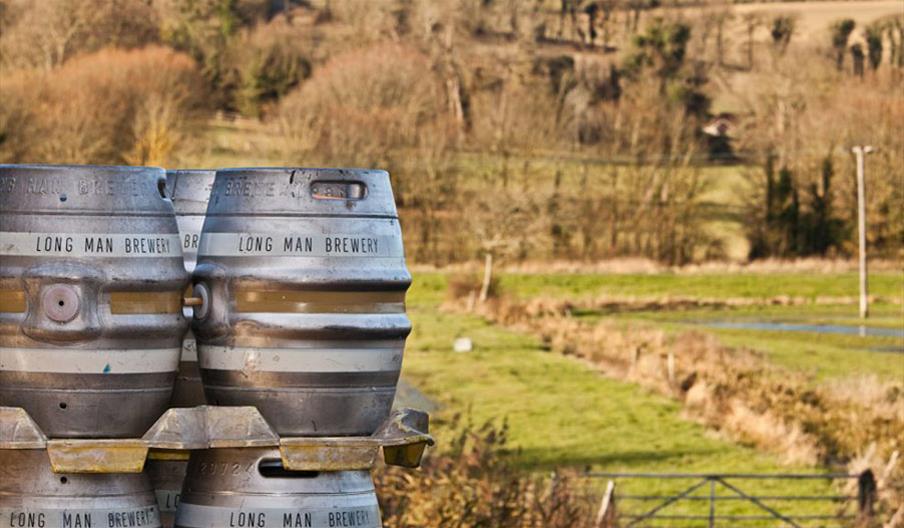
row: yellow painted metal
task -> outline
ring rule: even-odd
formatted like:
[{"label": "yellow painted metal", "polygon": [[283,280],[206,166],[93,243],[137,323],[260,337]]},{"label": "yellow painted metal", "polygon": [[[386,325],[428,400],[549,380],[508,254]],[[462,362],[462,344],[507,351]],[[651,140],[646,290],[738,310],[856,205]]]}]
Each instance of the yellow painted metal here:
[{"label": "yellow painted metal", "polygon": [[27,305],[25,293],[23,290],[0,290],[0,313],[19,313],[27,311]]},{"label": "yellow painted metal", "polygon": [[399,466],[409,468],[415,468],[420,466],[421,460],[426,447],[429,443],[426,441],[411,444],[396,446],[383,446],[384,461],[388,465]]},{"label": "yellow painted metal", "polygon": [[59,439],[47,441],[47,449],[53,472],[58,473],[140,473],[143,469],[148,452],[148,444],[140,439]]},{"label": "yellow painted metal", "polygon": [[283,466],[290,470],[313,471],[366,470],[372,468],[378,456],[380,443],[368,437],[298,437],[280,439],[280,452]]},{"label": "yellow painted metal", "polygon": [[148,453],[148,460],[174,461],[185,461],[189,460],[190,451],[167,449],[150,449]]},{"label": "yellow painted metal", "polygon": [[348,291],[285,291],[241,289],[235,292],[235,309],[239,312],[278,313],[405,313],[404,292],[391,291],[387,292],[378,291],[372,292]]},{"label": "yellow painted metal", "polygon": [[179,313],[182,309],[183,298],[181,292],[110,292],[110,308],[112,314],[154,314]]}]

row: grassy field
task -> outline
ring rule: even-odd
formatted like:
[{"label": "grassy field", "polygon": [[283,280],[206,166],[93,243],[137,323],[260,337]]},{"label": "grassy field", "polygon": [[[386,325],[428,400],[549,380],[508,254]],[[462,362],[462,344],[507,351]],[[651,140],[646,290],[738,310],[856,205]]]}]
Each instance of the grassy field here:
[{"label": "grassy field", "polygon": [[[535,339],[487,324],[481,318],[441,312],[438,307],[445,293],[445,280],[441,274],[418,274],[407,304],[415,327],[406,351],[403,377],[441,405],[433,419],[441,446],[451,416],[461,413],[477,426],[489,420],[508,424],[512,461],[528,470],[545,471],[555,467],[617,471],[737,472],[818,471],[812,468],[783,466],[775,457],[727,441],[682,417],[680,404],[631,384],[608,379],[580,361],[544,351]],[[747,489],[760,493],[818,493],[828,491],[824,482],[782,483],[758,482]],[[675,492],[684,482],[676,481],[644,482],[622,487],[621,492]],[[456,353],[450,347],[455,337],[469,336],[476,346],[472,353]],[[725,511],[753,513],[748,505],[725,503]],[[682,506],[675,511],[693,511],[690,506]]]},{"label": "grassy field", "polygon": [[[793,331],[716,328],[706,323],[739,322],[772,322],[815,325],[865,326],[871,328],[904,329],[904,308],[901,304],[878,303],[871,306],[871,317],[865,321],[858,318],[856,305],[755,306],[726,309],[663,310],[617,313],[582,310],[578,314],[585,319],[608,318],[653,324],[675,332],[692,329],[716,335],[723,344],[734,347],[747,347],[761,352],[778,365],[812,374],[816,381],[858,375],[876,375],[889,380],[904,380],[904,339],[892,336],[881,337]],[[858,286],[855,273],[797,273],[593,274],[505,274],[500,277],[501,290],[525,298],[543,296],[567,299],[586,298],[603,295],[651,297],[685,296],[692,297],[757,299],[783,295],[806,298],[851,296]],[[871,293],[887,299],[900,299],[904,290],[904,275],[894,272],[870,274]]]}]

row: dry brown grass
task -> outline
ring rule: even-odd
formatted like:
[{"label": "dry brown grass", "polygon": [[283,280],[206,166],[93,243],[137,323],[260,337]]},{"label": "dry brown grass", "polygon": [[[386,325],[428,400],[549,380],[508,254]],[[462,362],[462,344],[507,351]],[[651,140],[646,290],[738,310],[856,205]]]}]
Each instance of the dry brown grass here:
[{"label": "dry brown grass", "polygon": [[[718,309],[725,309],[761,306],[823,306],[856,305],[860,302],[857,296],[825,296],[809,297],[782,295],[761,298],[751,297],[709,297],[670,295],[658,296],[623,296],[606,294],[596,296],[578,297],[566,300],[540,297],[531,299],[531,306],[535,309],[540,309],[545,313],[567,314],[579,310],[591,310],[605,312],[618,312],[676,310],[690,310],[703,308]],[[868,296],[869,303],[902,304],[902,299],[898,297],[890,297]]]},{"label": "dry brown grass", "polygon": [[384,525],[388,528],[445,528],[451,526],[463,528],[491,527],[496,528],[591,528],[592,512],[575,477],[567,473],[557,473],[548,478],[528,475],[512,467],[503,456],[506,446],[506,429],[486,424],[481,427],[465,427],[438,453],[429,453],[418,471],[383,466],[374,472]]}]

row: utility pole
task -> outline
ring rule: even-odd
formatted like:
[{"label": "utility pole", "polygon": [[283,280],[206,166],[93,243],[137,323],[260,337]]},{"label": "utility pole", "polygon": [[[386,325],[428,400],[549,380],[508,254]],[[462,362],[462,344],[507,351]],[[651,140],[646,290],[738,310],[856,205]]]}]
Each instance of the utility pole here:
[{"label": "utility pole", "polygon": [[865,155],[874,151],[873,146],[856,146],[851,149],[856,156],[857,170],[857,190],[858,212],[859,270],[859,288],[860,292],[859,305],[860,318],[864,319],[868,317],[868,293],[867,270],[866,243],[866,208],[865,185]]}]

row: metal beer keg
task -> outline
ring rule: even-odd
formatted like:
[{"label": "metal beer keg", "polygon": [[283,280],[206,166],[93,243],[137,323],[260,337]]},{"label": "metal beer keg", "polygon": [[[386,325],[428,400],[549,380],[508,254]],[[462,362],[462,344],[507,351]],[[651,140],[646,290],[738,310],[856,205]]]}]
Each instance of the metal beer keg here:
[{"label": "metal beer keg", "polygon": [[405,313],[404,296],[412,278],[405,265],[401,234],[388,173],[375,169],[221,169],[216,175],[199,248],[198,262],[193,279],[195,294],[207,302],[196,311],[193,325],[199,344],[199,361],[208,402],[214,405],[254,405],[281,436],[370,435],[390,413],[410,322]]},{"label": "metal beer keg", "polygon": [[146,471],[156,496],[162,528],[170,528],[174,526],[175,515],[179,502],[188,464],[188,453],[169,453],[170,458],[160,458],[159,453],[152,452],[146,463]]},{"label": "metal beer keg", "polygon": [[0,526],[20,528],[86,528],[90,527],[149,528],[160,528],[159,514],[149,481],[143,473],[123,474],[56,474],[52,472],[47,452],[43,450],[12,450],[0,450]]},{"label": "metal beer keg", "polygon": [[286,471],[281,464],[279,450],[275,448],[235,448],[231,449],[213,449],[193,452],[176,519],[176,528],[290,528],[294,527],[313,528],[351,527],[362,528],[378,528],[382,526],[378,503],[369,471],[319,472]]},{"label": "metal beer keg", "polygon": [[163,169],[132,167],[0,165],[0,405],[24,408],[49,437],[132,437],[142,435],[164,411],[170,398],[187,323],[182,313],[182,295],[189,278],[182,263],[181,246],[172,205],[164,193],[165,175]]},{"label": "metal beer keg", "polygon": [[[215,170],[166,170],[167,194],[173,202],[177,223],[182,244],[182,250],[186,270],[190,273],[194,270],[197,256],[197,249],[209,197],[215,174]],[[186,407],[206,404],[197,361],[196,341],[190,329],[183,341],[182,354],[171,402],[173,407]],[[186,307],[182,310],[187,319],[192,318],[192,308]]]}]

